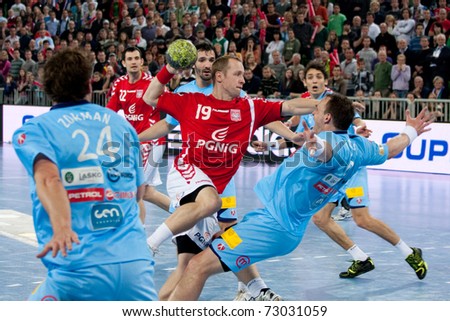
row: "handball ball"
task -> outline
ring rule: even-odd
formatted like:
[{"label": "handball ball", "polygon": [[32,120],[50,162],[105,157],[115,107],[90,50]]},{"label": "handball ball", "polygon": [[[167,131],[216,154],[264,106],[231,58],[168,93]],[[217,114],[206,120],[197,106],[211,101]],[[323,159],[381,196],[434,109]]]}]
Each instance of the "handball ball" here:
[{"label": "handball ball", "polygon": [[169,45],[166,54],[167,61],[170,65],[176,69],[187,69],[191,67],[195,64],[197,57],[197,51],[194,45],[191,41],[183,39],[178,39]]}]

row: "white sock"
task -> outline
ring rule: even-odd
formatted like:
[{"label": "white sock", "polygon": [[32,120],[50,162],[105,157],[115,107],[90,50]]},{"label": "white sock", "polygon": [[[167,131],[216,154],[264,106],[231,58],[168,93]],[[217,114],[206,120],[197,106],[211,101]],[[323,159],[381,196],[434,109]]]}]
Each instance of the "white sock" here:
[{"label": "white sock", "polygon": [[368,255],[361,250],[356,244],[355,244],[346,251],[352,256],[353,260],[365,261],[368,257]]},{"label": "white sock", "polygon": [[247,287],[243,282],[239,281],[238,284],[238,291],[241,292],[248,292],[248,288]]},{"label": "white sock", "polygon": [[260,293],[262,289],[268,288],[263,279],[259,278],[256,278],[247,283],[247,287],[252,297],[257,297]]},{"label": "white sock", "polygon": [[404,241],[400,239],[400,241],[394,246],[406,257],[411,254],[413,253],[413,251]]},{"label": "white sock", "polygon": [[156,249],[165,241],[173,236],[173,234],[170,229],[169,229],[165,223],[163,223],[156,229],[154,233],[150,235],[151,236],[147,238],[147,243],[152,249]]}]

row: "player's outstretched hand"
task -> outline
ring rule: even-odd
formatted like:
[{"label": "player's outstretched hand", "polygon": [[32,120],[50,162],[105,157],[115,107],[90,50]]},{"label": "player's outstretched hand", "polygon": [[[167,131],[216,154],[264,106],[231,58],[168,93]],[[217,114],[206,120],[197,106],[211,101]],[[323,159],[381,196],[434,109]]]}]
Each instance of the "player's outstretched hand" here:
[{"label": "player's outstretched hand", "polygon": [[356,112],[361,113],[365,111],[365,105],[361,103],[357,102],[353,102],[352,105]]},{"label": "player's outstretched hand", "polygon": [[430,131],[429,125],[435,121],[433,114],[428,111],[428,108],[424,107],[421,111],[417,116],[416,118],[412,118],[409,109],[407,109],[405,113],[406,115],[406,125],[408,126],[412,126],[416,131],[418,136],[426,132]]},{"label": "player's outstretched hand", "polygon": [[70,228],[65,228],[67,229],[62,229],[58,231],[55,231],[53,236],[51,240],[46,244],[41,252],[37,254],[37,258],[42,258],[47,255],[51,251],[52,253],[52,257],[56,257],[59,251],[61,252],[62,256],[67,257],[68,251],[72,251],[72,243],[80,244],[80,242],[77,234]]},{"label": "player's outstretched hand", "polygon": [[295,133],[292,138],[291,141],[296,144],[301,146],[305,141],[305,136],[304,132],[298,132],[300,133]]},{"label": "player's outstretched hand", "polygon": [[369,138],[371,136],[372,132],[372,130],[368,129],[366,124],[363,125],[358,127],[356,127],[356,134],[362,136],[366,138]]},{"label": "player's outstretched hand", "polygon": [[304,129],[303,134],[304,132],[304,138],[306,146],[310,155],[314,155],[320,146],[318,146],[317,141],[317,137],[314,132],[314,131],[310,129],[305,120],[303,120],[302,123]]}]

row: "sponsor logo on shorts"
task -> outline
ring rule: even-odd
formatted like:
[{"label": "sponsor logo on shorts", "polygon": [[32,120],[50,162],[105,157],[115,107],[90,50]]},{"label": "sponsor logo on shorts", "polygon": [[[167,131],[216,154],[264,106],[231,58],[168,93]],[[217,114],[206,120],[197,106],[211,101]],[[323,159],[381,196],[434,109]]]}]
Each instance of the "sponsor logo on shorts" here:
[{"label": "sponsor logo on shorts", "polygon": [[86,167],[67,169],[62,169],[63,185],[66,186],[75,186],[91,184],[104,184],[104,177],[102,169],[100,166],[95,166],[93,167]]},{"label": "sponsor logo on shorts", "polygon": [[123,220],[123,213],[121,208],[119,205],[110,203],[100,203],[102,204],[97,204],[92,207],[91,214],[91,218],[92,226],[94,230],[104,229],[117,227],[121,225]]},{"label": "sponsor logo on shorts", "polygon": [[68,190],[67,192],[70,203],[84,202],[103,201],[105,196],[104,189],[102,188],[84,188],[86,189],[82,189]]},{"label": "sponsor logo on shorts", "polygon": [[200,232],[198,232],[194,234],[194,236],[201,244],[205,246],[205,247],[209,245],[211,238],[211,236],[209,232],[205,232],[203,236]]},{"label": "sponsor logo on shorts", "polygon": [[126,172],[121,172],[115,168],[109,168],[107,172],[107,177],[109,181],[114,182],[118,182],[121,177],[126,178],[130,180],[134,178],[134,176],[132,173]]},{"label": "sponsor logo on shorts", "polygon": [[107,189],[105,193],[105,199],[109,201],[121,199],[131,199],[136,197],[136,192],[134,191],[114,191],[110,189]]},{"label": "sponsor logo on shorts", "polygon": [[223,243],[219,243],[218,245],[217,243],[216,249],[220,251],[226,250],[225,249],[225,245]]},{"label": "sponsor logo on shorts", "polygon": [[356,199],[357,204],[361,204],[362,203],[362,199],[361,198],[357,198],[359,199]]},{"label": "sponsor logo on shorts", "polygon": [[56,297],[51,295],[47,295],[43,297],[42,296],[41,301],[58,301]]},{"label": "sponsor logo on shorts", "polygon": [[250,265],[250,258],[247,256],[239,256],[236,260],[236,266],[239,268],[243,268],[245,266]]}]

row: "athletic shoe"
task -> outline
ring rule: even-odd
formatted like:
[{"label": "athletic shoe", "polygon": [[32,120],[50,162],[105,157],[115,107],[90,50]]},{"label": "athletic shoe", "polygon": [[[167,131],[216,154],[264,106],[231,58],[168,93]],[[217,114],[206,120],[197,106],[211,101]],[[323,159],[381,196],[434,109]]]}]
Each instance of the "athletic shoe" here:
[{"label": "athletic shoe", "polygon": [[369,257],[364,261],[354,260],[352,264],[348,269],[346,272],[341,272],[339,275],[340,278],[353,278],[359,275],[363,274],[372,270],[375,268],[374,264],[371,258]]},{"label": "athletic shoe", "polygon": [[251,296],[249,292],[244,290],[239,290],[236,295],[233,301],[250,301],[252,297]]},{"label": "athletic shoe", "polygon": [[336,221],[340,221],[348,219],[351,219],[352,217],[351,211],[343,207],[341,207],[338,212],[338,213],[333,216],[332,215],[332,219]]},{"label": "athletic shoe", "polygon": [[257,297],[253,297],[249,300],[252,301],[283,301],[281,297],[269,288],[265,289],[262,289]]},{"label": "athletic shoe", "polygon": [[409,255],[408,256],[405,260],[413,269],[420,280],[424,279],[427,273],[428,268],[427,263],[423,260],[422,255],[422,251],[420,248],[416,248],[412,247],[413,253]]}]

